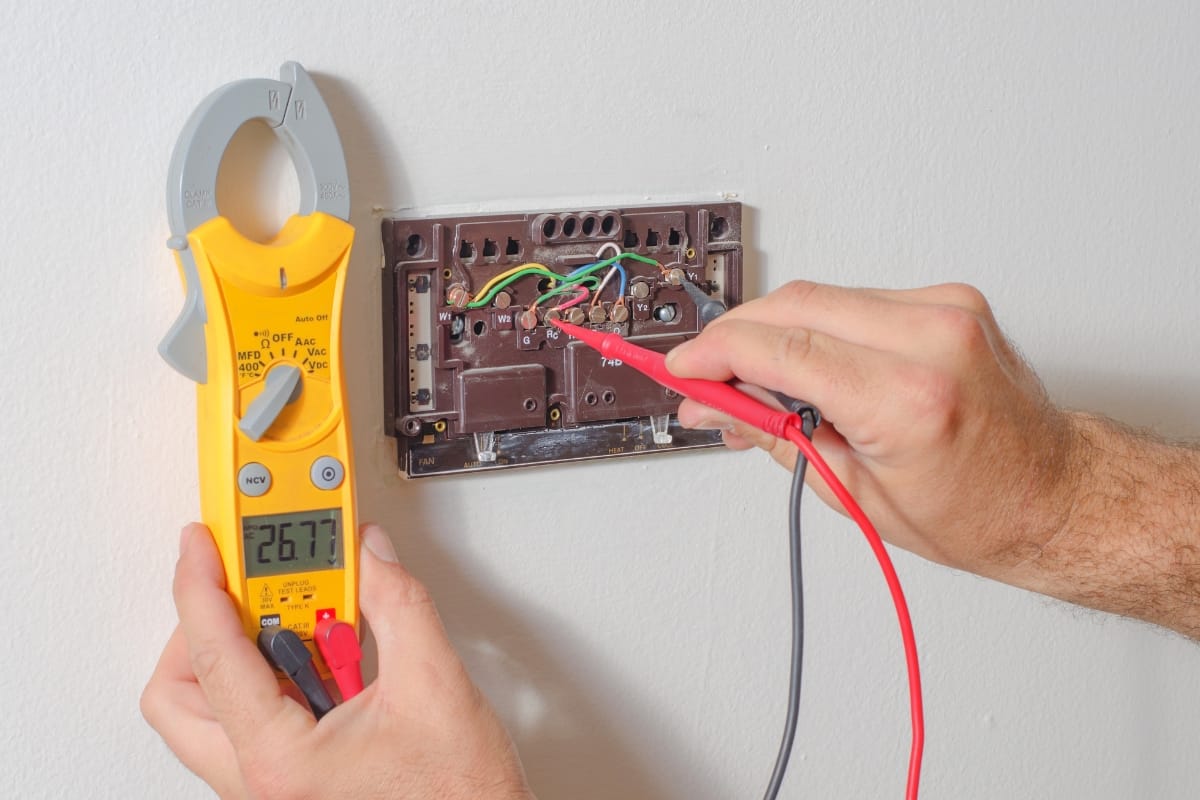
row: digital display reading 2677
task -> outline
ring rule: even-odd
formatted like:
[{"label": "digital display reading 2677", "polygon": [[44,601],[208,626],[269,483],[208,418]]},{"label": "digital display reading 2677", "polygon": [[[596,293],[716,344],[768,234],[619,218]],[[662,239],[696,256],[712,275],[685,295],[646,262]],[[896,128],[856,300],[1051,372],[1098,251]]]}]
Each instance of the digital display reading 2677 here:
[{"label": "digital display reading 2677", "polygon": [[293,513],[244,517],[242,521],[245,571],[247,578],[254,578],[339,568],[343,567],[342,513],[340,508]]}]

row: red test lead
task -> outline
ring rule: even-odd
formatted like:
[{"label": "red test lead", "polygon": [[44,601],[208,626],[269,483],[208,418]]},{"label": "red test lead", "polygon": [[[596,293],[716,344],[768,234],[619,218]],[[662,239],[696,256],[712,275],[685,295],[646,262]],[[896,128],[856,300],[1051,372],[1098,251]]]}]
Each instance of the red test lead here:
[{"label": "red test lead", "polygon": [[363,682],[360,666],[362,654],[356,633],[352,625],[336,619],[325,619],[317,622],[314,634],[314,641],[331,672],[344,702],[349,700],[363,690]]},{"label": "red test lead", "polygon": [[665,355],[632,344],[616,333],[604,333],[559,320],[552,320],[553,324],[571,336],[579,339],[608,358],[622,361],[664,386],[775,436],[783,439],[789,426],[799,428],[799,418],[796,414],[770,408],[727,383],[698,379],[681,378],[674,375],[665,367]]},{"label": "red test lead", "polygon": [[670,373],[665,364],[665,355],[632,344],[616,333],[604,333],[558,320],[551,320],[554,325],[598,351],[607,358],[621,361],[666,387],[779,438],[785,438],[795,445],[816,470],[863,532],[885,576],[897,614],[904,647],[908,676],[912,734],[905,800],[917,800],[924,740],[923,706],[918,657],[911,620],[903,591],[887,550],[869,518],[803,433],[800,415],[768,407],[728,383],[699,379],[680,378]]}]

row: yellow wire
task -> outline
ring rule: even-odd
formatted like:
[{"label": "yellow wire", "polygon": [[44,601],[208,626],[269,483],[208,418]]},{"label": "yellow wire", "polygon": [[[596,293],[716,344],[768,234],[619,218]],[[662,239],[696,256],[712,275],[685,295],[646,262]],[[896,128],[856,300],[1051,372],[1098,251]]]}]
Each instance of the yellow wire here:
[{"label": "yellow wire", "polygon": [[482,298],[498,283],[524,269],[533,268],[540,268],[550,272],[549,268],[542,264],[534,262],[529,262],[505,271],[497,275],[490,280],[479,290],[474,295],[475,298]]}]

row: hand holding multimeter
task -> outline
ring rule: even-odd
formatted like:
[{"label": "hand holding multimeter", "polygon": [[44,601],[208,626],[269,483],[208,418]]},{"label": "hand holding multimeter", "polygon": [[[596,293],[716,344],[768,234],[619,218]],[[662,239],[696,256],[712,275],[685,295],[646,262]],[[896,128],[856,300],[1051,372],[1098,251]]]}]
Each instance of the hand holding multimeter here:
[{"label": "hand holding multimeter", "polygon": [[[479,697],[421,586],[402,569],[384,532],[367,528],[360,557],[349,429],[341,364],[342,297],[351,241],[346,168],[333,120],[310,78],[298,64],[284,64],[281,81],[251,80],[227,85],[210,96],[189,119],[171,161],[168,203],[173,248],[187,289],[184,310],[159,348],[168,363],[196,382],[202,514],[210,530],[196,524],[184,529],[174,587],[180,622],[142,698],[143,713],[181,760],[224,796],[376,797],[381,783],[406,794],[476,796],[481,785],[513,798],[531,798],[515,751],[494,713]],[[225,147],[242,123],[262,119],[278,131],[292,154],[301,180],[301,209],[267,245],[247,241],[215,209],[215,178]],[[381,677],[363,692],[357,629],[360,593],[364,617],[373,622]],[[278,677],[285,674],[305,698],[312,714],[290,701]],[[348,711],[337,714],[324,677],[332,677]],[[438,723],[417,728],[398,708]],[[444,709],[469,709],[447,719]],[[321,737],[308,735],[320,719]]]},{"label": "hand holding multimeter", "polygon": [[531,800],[516,753],[500,722],[476,689],[450,643],[426,590],[399,563],[384,531],[368,525],[361,537],[359,593],[363,618],[371,625],[377,652],[378,677],[356,697],[332,710],[319,721],[292,698],[293,688],[280,682],[243,629],[240,612],[224,588],[224,567],[213,539],[201,524],[185,527],[173,587],[180,624],[168,643],[142,698],[142,713],[184,764],[224,797],[305,797],[314,800],[388,796],[405,797],[498,797]]},{"label": "hand holding multimeter", "polygon": [[[208,97],[189,118],[170,161],[167,196],[172,248],[187,291],[184,308],[159,348],[171,366],[196,382],[202,517],[215,538],[224,568],[226,589],[238,606],[246,634],[262,637],[263,654],[306,691],[314,711],[323,706],[320,676],[329,676],[318,646],[347,648],[357,629],[357,526],[350,432],[341,362],[342,300],[352,238],[346,165],[334,122],[312,79],[296,62],[283,65],[280,80],[254,79],[227,84]],[[215,186],[222,155],[237,129],[250,120],[266,121],[288,146],[301,181],[301,208],[269,243],[246,240],[216,208]],[[334,640],[317,630],[341,622]]]}]

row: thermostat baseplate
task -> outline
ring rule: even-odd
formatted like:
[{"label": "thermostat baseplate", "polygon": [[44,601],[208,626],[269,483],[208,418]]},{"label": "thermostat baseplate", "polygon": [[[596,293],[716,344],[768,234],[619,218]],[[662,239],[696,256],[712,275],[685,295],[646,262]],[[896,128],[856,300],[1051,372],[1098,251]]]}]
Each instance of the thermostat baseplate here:
[{"label": "thermostat baseplate", "polygon": [[624,258],[624,293],[614,275],[578,309],[584,313],[583,325],[618,332],[645,347],[664,352],[701,331],[704,315],[696,304],[717,301],[728,308],[742,301],[742,205],[723,202],[529,213],[383,219],[383,311],[386,429],[398,442],[397,455],[402,474],[412,477],[717,446],[719,432],[685,430],[672,417],[680,399],[634,370],[604,358],[547,323],[545,317],[561,300],[532,306],[550,285],[546,277],[531,273],[509,284],[484,306],[469,301],[491,278],[526,263],[541,264],[560,276],[620,253],[636,254],[657,264]]}]

